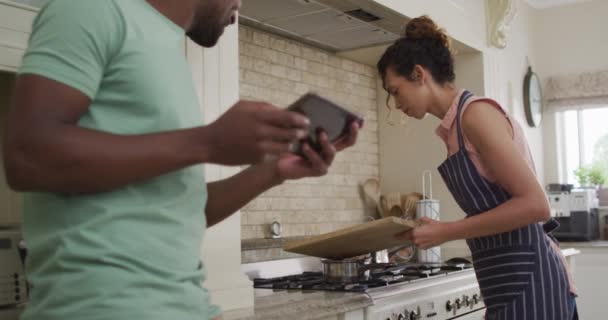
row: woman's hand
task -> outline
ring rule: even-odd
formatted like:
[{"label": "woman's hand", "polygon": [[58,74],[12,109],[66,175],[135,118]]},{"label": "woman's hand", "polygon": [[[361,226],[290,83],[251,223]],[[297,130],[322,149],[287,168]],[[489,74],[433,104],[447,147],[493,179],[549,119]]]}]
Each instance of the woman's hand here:
[{"label": "woman's hand", "polygon": [[425,217],[418,220],[422,224],[410,231],[397,235],[397,238],[403,240],[410,240],[420,249],[427,249],[438,246],[444,243],[453,240],[449,238],[450,230],[450,223],[443,222]]}]

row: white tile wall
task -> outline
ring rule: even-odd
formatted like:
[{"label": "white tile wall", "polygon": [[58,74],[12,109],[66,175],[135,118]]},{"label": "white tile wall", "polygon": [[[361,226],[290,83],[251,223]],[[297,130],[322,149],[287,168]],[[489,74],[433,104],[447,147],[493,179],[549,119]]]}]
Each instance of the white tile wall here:
[{"label": "white tile wall", "polygon": [[349,108],[365,118],[365,125],[356,146],[338,155],[328,175],[321,178],[310,178],[290,182],[268,191],[245,207],[242,211],[242,239],[268,237],[267,225],[274,220],[281,222],[284,237],[322,234],[363,221],[366,210],[360,196],[359,185],[368,178],[378,176],[378,138],[376,73],[373,67],[342,58],[330,53],[247,27],[240,26],[240,96],[244,99],[262,100],[284,108],[307,91],[315,91]]}]

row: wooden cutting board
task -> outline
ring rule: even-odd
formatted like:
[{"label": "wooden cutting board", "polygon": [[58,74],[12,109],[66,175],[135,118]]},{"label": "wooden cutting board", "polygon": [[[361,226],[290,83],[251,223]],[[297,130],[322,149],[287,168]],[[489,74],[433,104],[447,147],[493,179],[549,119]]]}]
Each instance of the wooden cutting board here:
[{"label": "wooden cutting board", "polygon": [[407,241],[395,239],[395,235],[410,230],[418,225],[416,222],[395,217],[386,217],[386,218],[364,223],[317,236],[305,239],[286,242],[283,246],[283,250],[306,255],[335,260],[350,258],[368,253],[402,245],[407,245]]}]

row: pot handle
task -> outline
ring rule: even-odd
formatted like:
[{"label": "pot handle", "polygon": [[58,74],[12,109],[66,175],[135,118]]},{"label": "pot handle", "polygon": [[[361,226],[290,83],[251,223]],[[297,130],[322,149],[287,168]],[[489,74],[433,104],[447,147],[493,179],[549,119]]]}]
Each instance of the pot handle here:
[{"label": "pot handle", "polygon": [[381,268],[390,265],[390,263],[371,263],[367,264],[364,264],[359,266],[358,271],[360,274],[370,269],[377,268]]}]

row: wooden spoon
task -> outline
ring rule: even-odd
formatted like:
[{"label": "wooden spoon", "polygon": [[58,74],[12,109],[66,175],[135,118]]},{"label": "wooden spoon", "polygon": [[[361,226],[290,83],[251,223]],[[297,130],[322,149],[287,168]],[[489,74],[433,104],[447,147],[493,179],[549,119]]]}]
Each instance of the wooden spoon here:
[{"label": "wooden spoon", "polygon": [[396,205],[392,207],[390,211],[390,215],[396,217],[402,218],[404,216],[404,212],[400,205]]},{"label": "wooden spoon", "polygon": [[416,192],[412,192],[401,196],[401,203],[404,213],[405,216],[415,220],[417,212],[417,202],[423,198],[422,194]]},{"label": "wooden spoon", "polygon": [[366,196],[368,202],[371,202],[371,205],[378,210],[380,215],[382,215],[382,210],[380,206],[380,184],[378,179],[374,178],[370,178],[365,181],[362,185],[363,192]]},{"label": "wooden spoon", "polygon": [[390,210],[386,197],[383,195],[381,195],[380,198],[380,202],[381,216],[384,217],[388,217],[390,214]]}]

